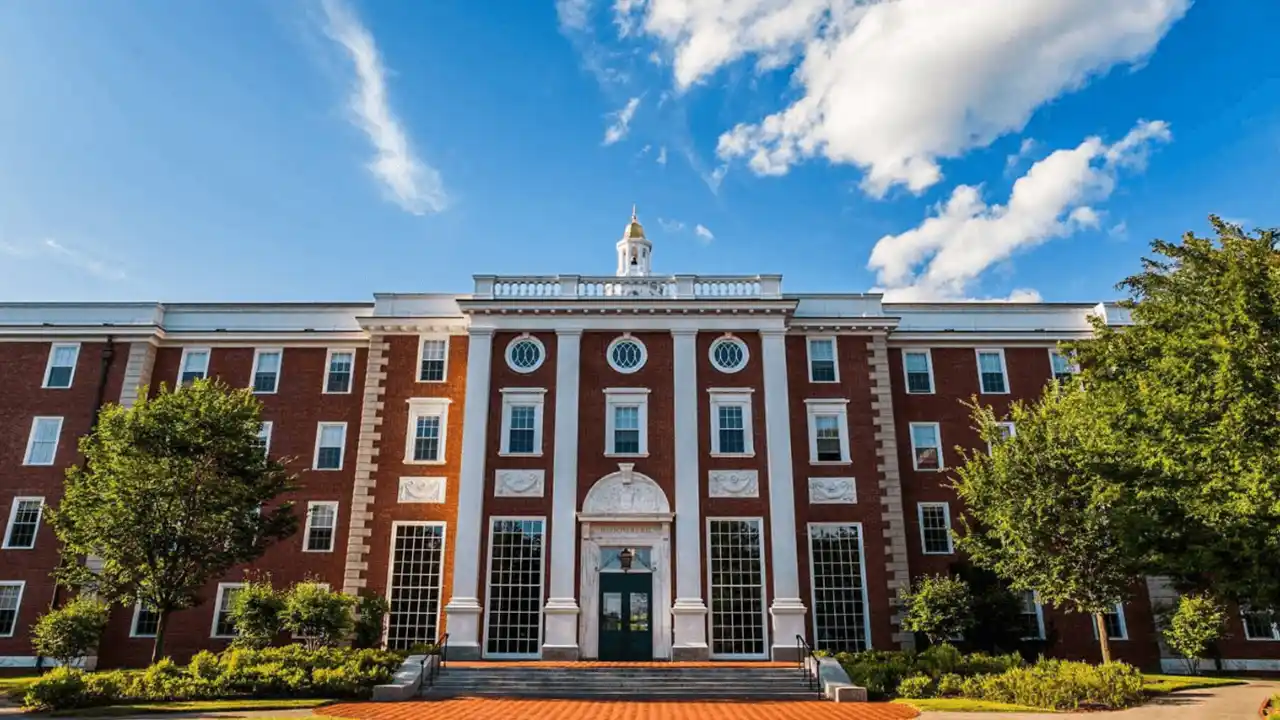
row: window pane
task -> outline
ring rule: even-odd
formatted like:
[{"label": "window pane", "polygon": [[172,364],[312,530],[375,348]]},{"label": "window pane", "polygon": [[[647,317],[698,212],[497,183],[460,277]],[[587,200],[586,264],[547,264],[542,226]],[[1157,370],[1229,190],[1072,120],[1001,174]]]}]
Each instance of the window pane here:
[{"label": "window pane", "polygon": [[743,424],[743,410],[741,406],[723,405],[718,407],[719,427],[719,452],[724,453],[745,453],[745,438]]},{"label": "window pane", "polygon": [[231,636],[236,634],[236,628],[230,614],[230,609],[235,596],[240,592],[240,588],[236,587],[227,587],[223,589],[215,626],[215,635],[222,636]]},{"label": "window pane", "polygon": [[709,525],[709,562],[711,633],[711,656],[761,656],[765,654],[765,599],[760,524],[759,520],[710,520]]},{"label": "window pane", "polygon": [[905,353],[908,393],[929,393],[933,392],[929,366],[929,356],[925,353],[909,352]]},{"label": "window pane", "polygon": [[831,415],[815,416],[814,421],[816,437],[815,441],[818,461],[838,461],[843,459],[841,447],[838,417]]},{"label": "window pane", "polygon": [[19,598],[22,586],[15,584],[0,585],[0,635],[10,635],[14,633],[19,605]]},{"label": "window pane", "polygon": [[811,367],[810,369],[812,380],[816,382],[830,382],[836,380],[834,352],[834,343],[830,340],[810,340],[809,345],[810,361]]},{"label": "window pane", "polygon": [[444,380],[445,361],[447,349],[447,340],[424,340],[422,350],[422,362],[419,379],[425,381],[437,382]]},{"label": "window pane", "polygon": [[489,561],[489,594],[487,600],[487,631],[486,652],[492,655],[521,656],[537,656],[539,649],[539,632],[541,625],[544,543],[542,520],[493,519],[492,524],[492,538]]},{"label": "window pane", "polygon": [[415,423],[414,460],[421,461],[435,461],[440,459],[439,448],[440,416],[418,416]]},{"label": "window pane", "polygon": [[810,526],[810,554],[813,571],[814,618],[816,635],[814,645],[815,649],[837,652],[855,652],[867,649],[868,645],[865,629],[865,608],[862,578],[862,551],[859,540],[859,530],[856,525],[838,526],[815,526]]},{"label": "window pane", "polygon": [[146,606],[137,607],[132,635],[139,637],[153,637],[157,634],[159,622],[159,614]]},{"label": "window pane", "polygon": [[180,379],[183,384],[206,377],[208,364],[208,351],[190,351],[185,356]]},{"label": "window pane", "polygon": [[639,427],[639,408],[635,406],[614,406],[614,453],[640,453],[639,440],[640,436]]},{"label": "window pane", "polygon": [[253,388],[255,392],[272,392],[276,390],[280,359],[280,355],[277,351],[268,353],[260,353],[258,357],[257,366],[254,376]]},{"label": "window pane", "polygon": [[941,450],[936,425],[912,425],[911,430],[913,450],[917,469],[924,470],[935,470],[941,467]]},{"label": "window pane", "polygon": [[318,455],[317,467],[321,469],[340,469],[342,462],[342,455],[345,442],[345,427],[338,425],[322,425],[321,432],[320,449]]},{"label": "window pane", "polygon": [[444,532],[443,525],[396,525],[392,551],[391,576],[388,594],[389,606],[387,632],[387,649],[392,650],[406,650],[417,644],[437,642],[438,636]]},{"label": "window pane", "polygon": [[1125,634],[1121,615],[1114,610],[1104,614],[1104,624],[1108,633],[1108,637],[1113,639],[1122,638]]},{"label": "window pane", "polygon": [[510,411],[510,424],[508,446],[508,451],[512,453],[535,453],[535,432],[536,408],[532,406],[511,406]]},{"label": "window pane", "polygon": [[336,510],[334,506],[329,504],[319,504],[311,506],[309,532],[307,540],[307,550],[312,551],[332,551],[334,532],[336,524]]},{"label": "window pane", "polygon": [[1074,376],[1074,368],[1069,357],[1059,351],[1054,351],[1050,353],[1052,372],[1055,379],[1059,381],[1066,381],[1070,379]]},{"label": "window pane", "polygon": [[979,353],[978,357],[981,376],[982,391],[986,393],[1001,393],[1006,392],[1005,380],[1000,353]]},{"label": "window pane", "polygon": [[1043,639],[1043,631],[1040,624],[1040,617],[1034,591],[1021,591],[1019,595],[1021,627],[1021,638],[1026,639]]},{"label": "window pane", "polygon": [[951,554],[951,548],[950,527],[945,505],[937,504],[920,504],[920,518],[922,534],[923,549],[926,554]]},{"label": "window pane", "polygon": [[30,549],[34,546],[40,518],[42,506],[42,500],[20,500],[17,505],[8,533],[8,540],[7,547],[18,549]]},{"label": "window pane", "polygon": [[53,464],[62,422],[57,418],[41,418],[36,421],[32,431],[33,436],[26,464],[35,465],[48,465]]},{"label": "window pane", "polygon": [[1259,610],[1243,609],[1241,613],[1245,631],[1246,639],[1274,639],[1278,638],[1275,624],[1277,619],[1273,613],[1265,610]]}]

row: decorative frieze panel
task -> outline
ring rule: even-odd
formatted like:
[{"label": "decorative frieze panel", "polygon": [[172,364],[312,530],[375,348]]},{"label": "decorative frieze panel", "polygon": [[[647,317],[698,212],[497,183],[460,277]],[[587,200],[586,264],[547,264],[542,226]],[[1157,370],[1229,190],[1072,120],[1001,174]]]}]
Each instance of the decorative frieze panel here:
[{"label": "decorative frieze panel", "polygon": [[855,504],[857,500],[855,479],[850,477],[813,477],[808,479],[809,499],[810,504]]},{"label": "decorative frieze panel", "polygon": [[708,472],[708,479],[709,497],[752,498],[759,497],[758,471],[754,470],[713,470]]},{"label": "decorative frieze panel", "polygon": [[446,479],[442,477],[401,477],[399,481],[398,496],[398,503],[432,503],[436,504],[445,503]]},{"label": "decorative frieze panel", "polygon": [[495,497],[544,497],[544,470],[532,470],[496,470]]}]

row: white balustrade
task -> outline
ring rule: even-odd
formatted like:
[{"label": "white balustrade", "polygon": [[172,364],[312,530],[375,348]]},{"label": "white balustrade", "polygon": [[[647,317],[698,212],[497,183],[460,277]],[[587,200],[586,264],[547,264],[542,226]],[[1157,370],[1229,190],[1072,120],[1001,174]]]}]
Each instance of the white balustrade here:
[{"label": "white balustrade", "polygon": [[772,299],[781,297],[781,275],[739,276],[707,276],[685,275],[633,277],[560,275],[556,276],[500,276],[476,275],[474,298],[495,300],[604,298],[613,299]]}]

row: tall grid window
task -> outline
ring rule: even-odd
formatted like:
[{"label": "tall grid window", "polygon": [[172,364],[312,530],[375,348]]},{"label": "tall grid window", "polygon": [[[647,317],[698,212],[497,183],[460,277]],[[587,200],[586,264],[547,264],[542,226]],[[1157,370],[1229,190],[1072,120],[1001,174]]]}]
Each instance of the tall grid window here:
[{"label": "tall grid window", "polygon": [[745,433],[743,409],[740,405],[719,405],[718,410],[718,417],[719,453],[745,453]]},{"label": "tall grid window", "polygon": [[635,454],[640,453],[640,433],[639,406],[614,406],[614,422],[613,453],[622,454]]},{"label": "tall grid window", "polygon": [[937,423],[910,423],[910,430],[914,469],[929,471],[941,469],[941,447],[939,427]]},{"label": "tall grid window", "polygon": [[24,583],[20,581],[13,582],[0,582],[0,637],[12,637],[15,633],[17,619]]},{"label": "tall grid window", "polygon": [[421,354],[421,359],[418,378],[420,382],[442,382],[445,378],[446,361],[448,345],[448,339],[426,339],[422,341]]},{"label": "tall grid window", "polygon": [[711,654],[720,657],[758,657],[766,654],[765,627],[765,598],[761,524],[760,519],[711,519],[709,523],[709,565],[711,612]]},{"label": "tall grid window", "polygon": [[911,394],[930,394],[934,392],[930,358],[930,354],[925,351],[904,351],[904,362],[907,386],[907,392]]},{"label": "tall grid window", "polygon": [[346,427],[345,423],[320,423],[318,429],[317,447],[314,468],[320,470],[337,470],[342,468],[345,442]]},{"label": "tall grid window", "polygon": [[535,438],[536,406],[516,405],[510,408],[510,424],[508,440],[508,453],[535,453]]},{"label": "tall grid window", "polygon": [[816,455],[817,461],[842,461],[843,457],[839,421],[839,415],[815,415],[814,420]]},{"label": "tall grid window", "polygon": [[1246,640],[1280,640],[1280,627],[1277,616],[1274,612],[1264,609],[1255,609],[1244,606],[1241,610],[1241,616]]},{"label": "tall grid window", "polygon": [[63,389],[71,387],[80,346],[76,344],[53,344],[51,348],[49,360],[43,387],[53,389]]},{"label": "tall grid window", "polygon": [[355,355],[354,351],[346,350],[344,351],[330,351],[326,370],[325,393],[350,393],[352,386],[354,359]]},{"label": "tall grid window", "polygon": [[3,548],[8,549],[30,549],[34,548],[43,507],[43,497],[15,497],[4,538]]},{"label": "tall grid window", "polygon": [[991,351],[977,351],[977,357],[980,377],[981,393],[990,393],[1001,394],[1009,392],[1005,372],[1005,362],[1003,352],[998,350]]},{"label": "tall grid window", "polygon": [[179,377],[179,385],[187,385],[199,379],[207,378],[210,353],[209,349],[185,349],[182,356]]},{"label": "tall grid window", "polygon": [[810,552],[812,572],[814,620],[814,648],[833,652],[856,652],[869,648],[866,632],[866,601],[862,573],[862,550],[859,525],[854,524],[842,525],[810,525],[809,530]]},{"label": "tall grid window", "polygon": [[333,548],[337,518],[338,502],[310,502],[308,506],[308,513],[305,532],[305,551],[310,552],[331,552]]},{"label": "tall grid window", "polygon": [[130,637],[155,637],[158,631],[160,617],[159,613],[139,602],[135,607]]},{"label": "tall grid window", "polygon": [[63,418],[59,417],[38,417],[33,420],[24,465],[54,465],[56,454]]},{"label": "tall grid window", "polygon": [[390,650],[406,650],[416,644],[437,642],[445,529],[444,524],[396,524],[393,538],[387,638],[386,646]]},{"label": "tall grid window", "polygon": [[282,350],[259,350],[255,357],[255,365],[253,375],[252,385],[254,393],[275,393],[277,389],[281,366]]},{"label": "tall grid window", "polygon": [[219,584],[216,602],[216,607],[212,637],[233,637],[238,633],[231,613],[232,605],[236,596],[242,590],[242,584],[237,583]]},{"label": "tall grid window", "polygon": [[1021,638],[1025,640],[1036,640],[1045,638],[1042,613],[1041,609],[1034,591],[1024,590],[1019,593],[1021,632]]},{"label": "tall grid window", "polygon": [[817,338],[808,340],[809,365],[811,382],[837,382],[837,375],[835,356],[835,340],[830,338]]},{"label": "tall grid window", "polygon": [[424,415],[416,417],[413,450],[413,461],[436,461],[440,459],[440,448],[439,443],[441,418],[437,415]]},{"label": "tall grid window", "polygon": [[485,654],[489,656],[520,656],[535,657],[539,654],[543,581],[544,543],[544,523],[542,519],[510,519],[494,518],[491,522],[489,580]]},{"label": "tall grid window", "polygon": [[926,554],[952,554],[953,550],[952,544],[949,508],[948,503],[919,503],[918,509],[923,551]]}]

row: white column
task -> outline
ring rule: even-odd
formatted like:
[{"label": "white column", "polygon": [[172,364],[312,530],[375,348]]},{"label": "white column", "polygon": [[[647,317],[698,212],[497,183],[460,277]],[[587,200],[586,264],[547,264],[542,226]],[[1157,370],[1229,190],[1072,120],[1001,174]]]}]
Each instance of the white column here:
[{"label": "white column", "polygon": [[781,330],[762,331],[762,359],[764,370],[764,400],[766,420],[767,457],[771,534],[770,538],[772,562],[769,569],[773,580],[773,601],[770,611],[772,619],[772,655],[775,660],[793,660],[800,656],[796,636],[803,634],[806,608],[800,598],[791,438],[788,384],[785,348],[785,332]]},{"label": "white column", "polygon": [[672,607],[674,636],[672,660],[706,660],[709,656],[706,631],[707,609],[702,596],[701,569],[701,550],[702,528],[700,505],[698,398],[696,375],[696,330],[673,330],[675,482],[675,550],[672,554],[676,565],[676,598]]},{"label": "white column", "polygon": [[581,330],[558,330],[557,337],[556,397],[554,415],[554,459],[552,489],[552,517],[550,523],[550,593],[544,611],[546,625],[542,655],[543,660],[576,660],[580,654],[577,633],[579,608],[575,598],[576,523],[580,346]]},{"label": "white column", "polygon": [[486,449],[493,333],[492,329],[471,329],[469,335],[468,358],[457,519],[455,529],[452,596],[445,609],[449,634],[449,652],[452,659],[478,659],[480,655],[480,626],[482,610],[477,597],[480,568],[480,542],[482,527],[485,479]]}]

